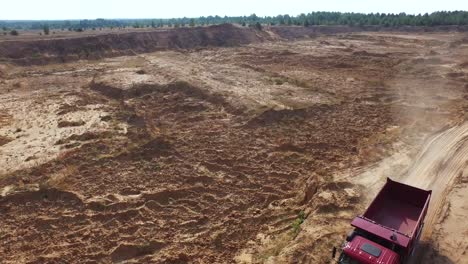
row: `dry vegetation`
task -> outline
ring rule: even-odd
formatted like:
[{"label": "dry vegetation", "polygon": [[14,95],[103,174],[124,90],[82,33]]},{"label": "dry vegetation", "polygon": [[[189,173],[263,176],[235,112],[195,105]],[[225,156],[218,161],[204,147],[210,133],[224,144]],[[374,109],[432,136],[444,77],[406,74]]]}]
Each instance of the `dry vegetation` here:
[{"label": "dry vegetation", "polygon": [[[96,60],[34,66],[10,66],[2,70],[0,86],[0,255],[5,263],[75,263],[79,262],[198,263],[260,262],[279,263],[328,263],[331,247],[339,245],[349,228],[350,220],[363,210],[386,176],[399,177],[408,167],[428,136],[466,121],[468,72],[467,67],[468,44],[464,33],[342,33],[292,41],[272,33],[268,41],[233,47],[214,47],[195,50],[169,50]],[[457,218],[446,210],[446,217],[429,228],[434,231],[424,239],[427,249],[420,258],[423,262],[430,258],[435,263],[461,263],[467,242],[459,236],[468,229],[455,232],[451,227]],[[466,173],[461,172],[455,188],[467,188]],[[458,198],[452,198],[454,206],[463,207]],[[374,172],[369,179],[362,171]]]}]

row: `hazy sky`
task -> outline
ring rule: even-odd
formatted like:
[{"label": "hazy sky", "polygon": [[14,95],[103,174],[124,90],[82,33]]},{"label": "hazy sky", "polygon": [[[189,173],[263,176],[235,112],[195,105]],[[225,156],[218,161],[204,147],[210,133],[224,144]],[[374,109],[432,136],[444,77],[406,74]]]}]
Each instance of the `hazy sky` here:
[{"label": "hazy sky", "polygon": [[220,0],[72,0],[0,0],[0,20],[13,19],[84,19],[107,18],[156,18],[193,17],[213,15],[228,16],[248,15],[255,13],[260,16],[284,14],[294,15],[316,11],[363,12],[365,13],[376,12],[397,13],[401,12],[412,13],[421,13],[445,10],[468,10],[468,0],[343,0]]}]

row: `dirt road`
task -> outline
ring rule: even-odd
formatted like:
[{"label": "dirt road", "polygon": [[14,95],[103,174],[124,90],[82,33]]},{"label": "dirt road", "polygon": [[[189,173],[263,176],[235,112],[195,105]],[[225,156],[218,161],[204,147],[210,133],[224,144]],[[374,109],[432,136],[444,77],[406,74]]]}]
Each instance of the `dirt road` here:
[{"label": "dirt road", "polygon": [[[447,129],[429,138],[415,160],[415,161],[401,180],[405,183],[425,189],[433,191],[431,199],[431,203],[425,223],[425,229],[422,237],[423,243],[426,243],[426,248],[428,243],[447,244],[452,245],[445,248],[446,254],[450,255],[450,260],[454,263],[468,263],[466,252],[468,248],[468,237],[459,235],[468,233],[467,225],[463,224],[464,218],[459,216],[466,216],[468,212],[466,205],[466,201],[457,201],[448,195],[453,191],[457,181],[463,182],[467,180],[466,170],[468,167],[468,122]],[[430,251],[426,252],[420,252],[421,264],[425,261],[430,261],[433,263],[451,263],[445,259],[433,258],[433,252]],[[453,223],[446,223],[445,221],[449,214],[454,214],[458,216],[459,222]],[[450,203],[460,203],[465,205],[455,211],[447,211],[450,207]],[[434,230],[438,230],[442,227],[451,232],[444,232],[443,235],[439,234],[433,234]]]},{"label": "dirt road", "polygon": [[461,176],[467,165],[468,157],[468,123],[465,123],[448,129],[429,138],[425,144],[422,150],[417,156],[415,161],[406,174],[401,180],[405,183],[424,189],[433,191],[431,200],[431,204],[426,221],[429,228],[426,233],[429,237],[431,233],[430,229],[443,206],[442,205],[456,178]]}]

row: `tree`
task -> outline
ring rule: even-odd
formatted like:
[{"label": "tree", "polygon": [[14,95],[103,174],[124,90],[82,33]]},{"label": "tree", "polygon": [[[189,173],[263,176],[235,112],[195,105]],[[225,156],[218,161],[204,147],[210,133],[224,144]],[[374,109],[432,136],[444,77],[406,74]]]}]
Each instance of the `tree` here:
[{"label": "tree", "polygon": [[259,19],[258,16],[254,13],[249,16],[249,20],[254,22],[258,20]]},{"label": "tree", "polygon": [[256,22],[254,26],[255,28],[256,29],[261,31],[262,29],[262,24],[261,26],[260,22]]},{"label": "tree", "polygon": [[194,27],[195,25],[195,21],[192,17],[192,19],[190,19],[190,24],[189,22],[190,27]]},{"label": "tree", "polygon": [[160,27],[177,24],[182,25],[208,25],[226,23],[241,24],[245,22],[245,24],[254,27],[257,21],[262,25],[268,24],[273,25],[302,25],[307,24],[305,20],[307,19],[309,25],[357,25],[364,26],[368,25],[383,26],[429,26],[462,25],[468,25],[468,11],[445,11],[428,14],[411,15],[404,13],[395,14],[375,13],[366,14],[362,13],[318,12],[305,13],[297,16],[283,15],[261,17],[256,15],[231,17],[225,16],[209,16],[190,19],[185,17],[160,20],[152,19],[120,19],[116,20],[112,19],[80,20],[76,21],[62,20],[44,22],[38,21],[0,21],[0,26],[7,35],[12,29],[38,30],[43,31],[44,23],[47,23],[50,28],[73,29],[81,28],[83,30],[95,28],[126,28],[138,25],[138,28],[150,26],[155,27]]},{"label": "tree", "polygon": [[49,35],[50,31],[49,26],[48,25],[44,25],[43,27],[43,31],[45,35]]}]

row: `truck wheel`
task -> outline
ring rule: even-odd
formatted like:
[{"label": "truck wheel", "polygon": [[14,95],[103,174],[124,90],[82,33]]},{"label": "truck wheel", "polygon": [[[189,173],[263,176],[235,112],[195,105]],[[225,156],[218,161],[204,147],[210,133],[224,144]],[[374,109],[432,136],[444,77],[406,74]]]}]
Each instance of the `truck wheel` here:
[{"label": "truck wheel", "polygon": [[347,235],[346,237],[346,241],[349,242],[353,239],[356,234],[356,233],[355,231],[350,231]]}]

